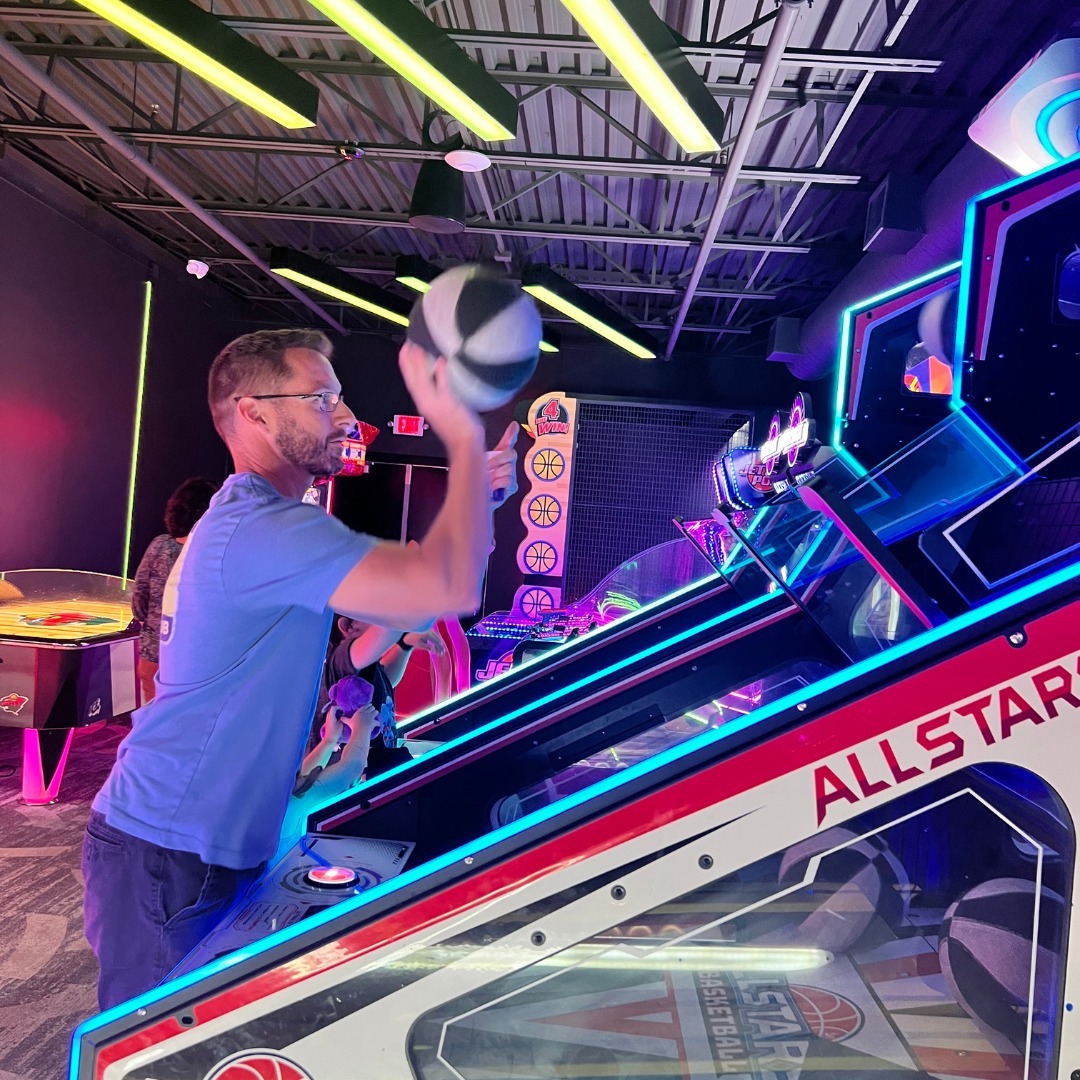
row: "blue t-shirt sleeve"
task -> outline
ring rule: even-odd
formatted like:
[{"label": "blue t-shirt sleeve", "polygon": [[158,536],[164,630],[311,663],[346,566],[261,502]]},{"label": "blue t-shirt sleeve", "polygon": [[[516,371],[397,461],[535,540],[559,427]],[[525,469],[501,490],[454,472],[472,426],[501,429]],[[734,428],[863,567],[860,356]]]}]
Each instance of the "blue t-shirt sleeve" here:
[{"label": "blue t-shirt sleeve", "polygon": [[239,521],[225,549],[221,565],[222,586],[228,598],[241,606],[258,611],[294,605],[320,613],[327,608],[330,598],[352,567],[368,554],[377,541],[372,537],[355,532],[319,508],[298,502],[276,500],[254,508]]}]

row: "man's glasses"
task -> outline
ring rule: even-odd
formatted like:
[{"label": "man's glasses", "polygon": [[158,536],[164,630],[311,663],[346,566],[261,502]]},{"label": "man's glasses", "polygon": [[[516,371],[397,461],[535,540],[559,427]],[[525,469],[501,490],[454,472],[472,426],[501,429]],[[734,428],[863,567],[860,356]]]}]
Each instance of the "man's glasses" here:
[{"label": "man's glasses", "polygon": [[243,397],[248,397],[257,400],[280,399],[311,399],[317,401],[318,407],[323,413],[333,413],[342,402],[342,395],[332,392],[325,391],[316,393],[284,394],[242,395],[234,397],[234,401],[239,401]]}]

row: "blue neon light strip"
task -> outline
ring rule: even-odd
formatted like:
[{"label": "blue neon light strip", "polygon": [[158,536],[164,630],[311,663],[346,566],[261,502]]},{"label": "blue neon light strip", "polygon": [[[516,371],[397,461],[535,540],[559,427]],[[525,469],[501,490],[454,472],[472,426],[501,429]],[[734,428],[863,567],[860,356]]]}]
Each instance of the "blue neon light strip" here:
[{"label": "blue neon light strip", "polygon": [[[429,761],[551,703],[566,695],[589,685],[698,634],[715,628],[748,612],[772,599],[772,594],[763,594],[742,605],[677,634],[565,686],[559,688],[452,740],[447,741],[424,754],[422,760]],[[377,778],[353,788],[350,794],[362,793],[367,786],[397,775],[412,767],[412,762],[402,764],[379,774]],[[309,816],[315,814],[339,801],[341,796],[328,796],[322,803],[314,804]]]},{"label": "blue neon light strip", "polygon": [[1024,463],[1011,449],[1008,443],[998,435],[985,419],[973,408],[962,403],[957,408],[955,403],[951,403],[951,409],[967,421],[969,432],[979,439],[988,452],[988,456],[998,458],[1006,467],[1007,471],[1019,473],[1024,472]]},{"label": "blue neon light strip", "polygon": [[[98,1029],[217,974],[381,898],[405,888],[565,812],[657,770],[708,745],[721,742],[800,703],[811,703],[822,695],[898,659],[964,631],[1034,597],[1039,596],[1080,579],[1080,564],[1073,565],[963,614],[939,626],[789,694],[750,713],[616,773],[610,777],[416,867],[238,951],[184,975],[82,1023],[73,1033],[70,1080],[78,1080],[81,1038]],[[740,610],[748,609],[766,598],[761,598]]]},{"label": "blue neon light strip", "polygon": [[961,401],[961,379],[955,377],[964,358],[967,345],[966,334],[968,319],[967,312],[975,269],[974,253],[976,221],[978,206],[995,201],[1005,194],[1039,179],[1069,163],[1080,161],[1080,153],[1069,158],[1055,162],[1027,175],[1012,179],[969,200],[966,208],[962,257],[962,269],[958,301],[954,372],[953,401],[958,406]]},{"label": "blue neon light strip", "polygon": [[847,384],[849,376],[849,357],[851,352],[854,316],[854,307],[847,307],[841,317],[841,331],[837,365],[837,379],[834,402],[834,418],[831,444],[838,452],[841,448],[841,436],[843,428],[843,419],[846,414]]},{"label": "blue neon light strip", "polygon": [[[840,444],[849,389],[848,382],[854,373],[853,348],[855,319],[864,312],[882,303],[914,291],[936,279],[942,279],[961,268],[962,262],[955,262],[925,273],[919,277],[852,305],[845,309],[841,318],[841,332],[837,363],[837,378],[831,446],[859,476],[865,475],[867,470]],[[960,365],[954,360],[954,390]]]},{"label": "blue neon light strip", "polygon": [[[589,676],[552,692],[483,726],[441,745],[425,754],[423,760],[428,761],[534,710],[633,664],[699,633],[716,627],[758,607],[772,599],[772,595],[766,594],[640,651]],[[222,970],[281,941],[286,941],[295,935],[283,930],[261,941],[247,950],[242,950],[182,976],[86,1021],[73,1033],[71,1078],[77,1077],[76,1061],[79,1036],[94,1030]],[[425,864],[366,892],[359,899],[380,896],[386,891],[382,886],[418,879],[430,864]],[[381,782],[408,769],[411,764],[403,764],[381,774],[376,780]],[[335,796],[316,806],[310,814],[341,800]],[[369,784],[362,784],[351,791],[350,796],[362,792]],[[334,906],[334,911],[351,910],[342,906],[348,901]],[[309,922],[305,926],[319,925]]]},{"label": "blue neon light strip", "polygon": [[952,406],[957,409],[962,403],[961,390],[964,365],[968,362],[966,357],[967,341],[967,329],[969,321],[974,324],[977,317],[968,317],[973,275],[973,252],[978,199],[974,198],[968,201],[966,209],[961,259],[962,264],[958,297],[956,334],[954,346],[954,357]]},{"label": "blue neon light strip", "polygon": [[1063,108],[1076,101],[1080,101],[1080,90],[1073,90],[1054,99],[1044,106],[1036,120],[1036,134],[1041,145],[1048,154],[1059,162],[1065,160],[1065,157],[1054,145],[1050,137],[1049,126],[1055,114]]},{"label": "blue neon light strip", "polygon": [[631,614],[615,620],[582,637],[565,642],[530,659],[493,678],[485,680],[398,723],[399,732],[407,732],[435,715],[441,715],[467,704],[474,698],[486,693],[491,686],[496,685],[532,667],[548,663],[555,657],[588,643],[592,644],[603,638],[606,633],[625,630],[634,626],[637,621],[659,607],[667,607],[681,597],[703,587],[707,582],[720,580],[721,575],[714,571],[695,581],[643,606]]}]

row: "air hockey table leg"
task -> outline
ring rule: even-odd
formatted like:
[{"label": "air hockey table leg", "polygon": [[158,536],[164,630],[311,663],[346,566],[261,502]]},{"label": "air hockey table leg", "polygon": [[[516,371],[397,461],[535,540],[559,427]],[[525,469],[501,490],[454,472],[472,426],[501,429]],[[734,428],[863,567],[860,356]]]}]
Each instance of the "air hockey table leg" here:
[{"label": "air hockey table leg", "polygon": [[29,805],[43,805],[56,802],[75,728],[41,729],[30,728],[23,731],[23,762],[22,801]]}]

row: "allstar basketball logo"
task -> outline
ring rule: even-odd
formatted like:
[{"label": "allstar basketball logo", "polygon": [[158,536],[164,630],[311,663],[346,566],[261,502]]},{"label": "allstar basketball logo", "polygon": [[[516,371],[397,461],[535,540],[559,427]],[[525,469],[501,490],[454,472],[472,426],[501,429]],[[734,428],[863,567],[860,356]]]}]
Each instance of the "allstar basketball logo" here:
[{"label": "allstar basketball logo", "polygon": [[536,413],[534,418],[536,437],[552,434],[568,434],[570,429],[568,411],[558,398],[552,397]]},{"label": "allstar basketball logo", "polygon": [[310,1074],[292,1061],[273,1051],[267,1050],[251,1050],[243,1052],[220,1063],[205,1076],[204,1080],[313,1080]]},{"label": "allstar basketball logo", "polygon": [[22,708],[28,703],[29,698],[15,693],[8,693],[0,698],[0,710],[17,715],[21,712]]}]

